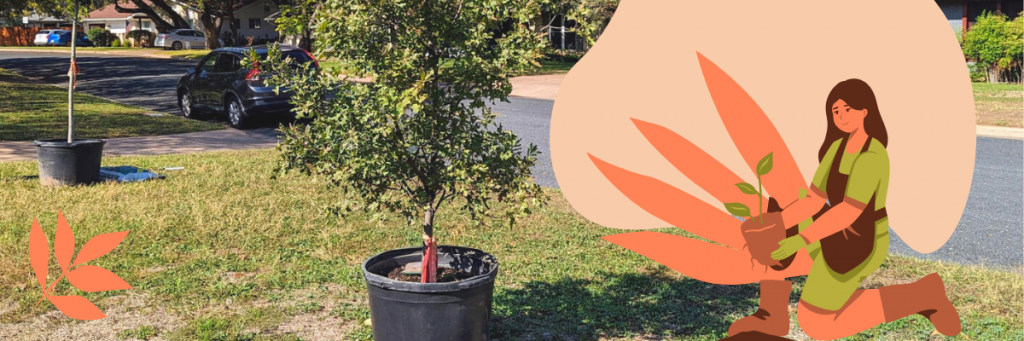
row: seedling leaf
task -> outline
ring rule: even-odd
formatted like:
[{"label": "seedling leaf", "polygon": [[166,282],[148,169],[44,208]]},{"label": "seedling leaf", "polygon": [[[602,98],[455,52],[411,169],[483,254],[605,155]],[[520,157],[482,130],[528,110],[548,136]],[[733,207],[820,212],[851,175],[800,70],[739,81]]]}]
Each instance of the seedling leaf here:
[{"label": "seedling leaf", "polygon": [[740,190],[742,192],[745,194],[757,195],[758,194],[758,190],[752,185],[748,183],[739,183],[735,184]]},{"label": "seedling leaf", "polygon": [[758,162],[756,169],[758,175],[761,176],[766,175],[772,170],[773,164],[773,153],[770,153],[767,155]]},{"label": "seedling leaf", "polygon": [[750,217],[750,209],[745,205],[741,203],[724,203],[725,207],[728,212],[733,215],[741,217]]}]

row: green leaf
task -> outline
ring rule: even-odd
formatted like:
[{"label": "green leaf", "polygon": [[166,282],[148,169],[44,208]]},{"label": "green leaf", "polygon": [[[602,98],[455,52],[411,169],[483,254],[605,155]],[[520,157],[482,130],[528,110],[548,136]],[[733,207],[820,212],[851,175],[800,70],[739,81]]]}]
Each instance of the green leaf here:
[{"label": "green leaf", "polygon": [[735,184],[740,190],[742,192],[745,194],[750,194],[754,195],[758,194],[758,192],[756,188],[750,184],[748,183],[739,183]]},{"label": "green leaf", "polygon": [[760,176],[766,175],[772,170],[773,166],[773,153],[770,153],[767,155],[758,162],[756,169],[757,174]]},{"label": "green leaf", "polygon": [[725,203],[724,205],[726,209],[730,214],[742,217],[747,217],[751,216],[749,208],[745,205],[741,203]]}]

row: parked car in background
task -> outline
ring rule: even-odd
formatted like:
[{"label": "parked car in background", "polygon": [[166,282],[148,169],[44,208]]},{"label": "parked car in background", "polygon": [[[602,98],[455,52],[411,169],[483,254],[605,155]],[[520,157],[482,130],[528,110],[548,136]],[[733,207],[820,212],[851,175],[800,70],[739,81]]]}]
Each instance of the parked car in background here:
[{"label": "parked car in background", "polygon": [[63,30],[41,30],[34,36],[34,45],[39,46],[43,46],[48,45],[49,39],[50,34],[58,32]]},{"label": "parked car in background", "polygon": [[[72,32],[70,31],[56,31],[48,36],[48,40],[47,45],[56,46],[71,46]],[[80,31],[75,34],[77,41],[75,46],[93,46],[86,33]]]},{"label": "parked car in background", "polygon": [[[261,58],[266,58],[268,51],[267,46],[255,46],[251,47],[232,47],[215,49],[198,62],[196,67],[188,69],[186,74],[180,78],[177,87],[178,103],[184,117],[195,118],[204,110],[226,114],[231,126],[242,129],[254,116],[291,115],[292,104],[288,103],[292,93],[283,88],[280,94],[276,94],[273,87],[265,85],[258,70],[242,63],[247,52],[252,48]],[[319,64],[311,54],[298,47],[282,45],[280,49],[284,57],[289,57],[298,65],[312,62],[314,67],[319,68]]]},{"label": "parked car in background", "polygon": [[154,46],[158,47],[169,48],[175,50],[180,50],[184,48],[189,49],[204,49],[206,40],[205,34],[199,31],[188,29],[177,29],[165,33],[157,34],[155,39]]}]

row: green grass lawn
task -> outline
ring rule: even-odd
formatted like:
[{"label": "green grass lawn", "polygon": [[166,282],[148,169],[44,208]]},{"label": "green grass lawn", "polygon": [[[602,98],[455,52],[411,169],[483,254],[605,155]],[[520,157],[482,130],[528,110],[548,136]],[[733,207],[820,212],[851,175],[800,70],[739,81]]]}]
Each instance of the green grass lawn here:
[{"label": "green grass lawn", "polygon": [[[166,172],[167,179],[143,183],[98,185],[69,188],[40,188],[35,162],[0,163],[0,274],[0,337],[36,338],[61,333],[75,339],[126,339],[156,336],[168,340],[369,340],[368,311],[360,263],[371,255],[389,249],[419,245],[420,230],[393,216],[378,224],[361,212],[341,219],[326,210],[345,198],[342,192],[293,173],[273,179],[277,151],[261,150],[162,156],[104,158],[104,165],[132,165],[145,168],[184,167],[182,171]],[[598,237],[623,231],[599,227],[574,212],[558,190],[548,190],[549,203],[511,229],[506,226],[473,227],[465,213],[443,210],[437,219],[437,237],[441,243],[479,248],[494,254],[502,264],[495,288],[491,338],[505,340],[718,340],[732,321],[757,310],[757,285],[723,286],[696,281]],[[74,231],[78,248],[97,234],[131,230],[124,242],[109,254],[91,263],[115,272],[133,286],[132,290],[82,294],[65,281],[58,285],[56,295],[82,295],[96,303],[111,318],[89,322],[73,321],[59,314],[49,302],[34,306],[42,293],[31,271],[27,247],[32,220],[38,218],[52,244],[58,209],[64,213]],[[880,271],[869,277],[866,286],[909,282],[936,270],[946,279],[950,296],[962,312],[965,334],[972,340],[1021,340],[1023,276],[1020,268],[993,270],[891,256]],[[915,317],[878,327],[851,339],[928,339],[932,329],[926,319]],[[49,282],[54,281],[61,270],[51,263]],[[798,277],[794,291],[798,294],[804,282]],[[670,228],[662,231],[686,235],[681,230]]]},{"label": "green grass lawn", "polygon": [[[16,141],[67,137],[67,89],[49,85],[32,83],[8,71],[0,69],[0,141]],[[222,125],[170,116],[155,117],[144,115],[152,111],[121,104],[79,92],[75,96],[75,137],[80,138],[107,138],[170,134],[222,129]]]},{"label": "green grass lawn", "polygon": [[973,86],[976,110],[977,124],[1013,127],[1024,127],[1024,84],[998,84],[975,82]]}]

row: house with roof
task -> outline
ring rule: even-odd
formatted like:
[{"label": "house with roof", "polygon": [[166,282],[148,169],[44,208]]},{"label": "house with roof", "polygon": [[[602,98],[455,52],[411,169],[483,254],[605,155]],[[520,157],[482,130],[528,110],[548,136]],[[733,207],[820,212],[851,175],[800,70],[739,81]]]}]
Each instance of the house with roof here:
[{"label": "house with roof", "polygon": [[[85,30],[97,28],[102,28],[107,30],[123,39],[128,31],[135,30],[145,30],[150,31],[156,34],[157,30],[152,20],[145,13],[121,13],[116,11],[114,3],[91,12],[82,19],[82,24]],[[137,8],[131,1],[124,4],[120,4],[121,7],[131,9]]]},{"label": "house with roof", "polygon": [[936,3],[946,17],[954,31],[959,32],[966,32],[976,21],[977,17],[986,12],[996,13],[997,12],[1005,14],[1011,20],[1019,16],[1024,7],[1024,2],[1017,0],[1013,1],[967,0],[936,0]]}]

